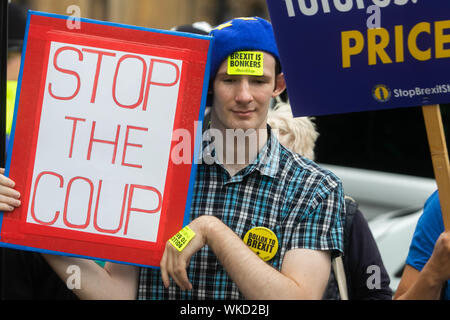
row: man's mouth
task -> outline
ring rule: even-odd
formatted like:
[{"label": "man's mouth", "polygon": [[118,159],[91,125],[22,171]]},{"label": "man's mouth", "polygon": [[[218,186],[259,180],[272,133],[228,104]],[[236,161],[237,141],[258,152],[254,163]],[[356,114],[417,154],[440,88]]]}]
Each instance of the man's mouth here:
[{"label": "man's mouth", "polygon": [[232,112],[239,117],[248,117],[252,115],[255,111],[256,110],[233,110]]}]

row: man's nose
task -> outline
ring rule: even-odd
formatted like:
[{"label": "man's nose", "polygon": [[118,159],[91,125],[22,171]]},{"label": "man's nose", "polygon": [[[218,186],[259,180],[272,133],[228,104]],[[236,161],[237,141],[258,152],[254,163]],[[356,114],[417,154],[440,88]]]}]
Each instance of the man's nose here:
[{"label": "man's nose", "polygon": [[247,104],[253,101],[253,96],[251,90],[249,81],[246,79],[242,79],[241,82],[240,80],[236,89],[237,91],[235,97],[236,102],[243,104]]}]

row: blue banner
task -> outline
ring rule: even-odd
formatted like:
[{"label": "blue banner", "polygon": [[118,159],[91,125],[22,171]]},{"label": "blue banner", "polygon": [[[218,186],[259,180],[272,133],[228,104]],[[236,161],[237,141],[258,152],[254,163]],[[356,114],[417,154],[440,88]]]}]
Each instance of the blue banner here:
[{"label": "blue banner", "polygon": [[450,103],[450,0],[267,0],[270,14],[281,58],[282,67],[286,77],[288,92],[295,117],[355,112],[446,103]]}]

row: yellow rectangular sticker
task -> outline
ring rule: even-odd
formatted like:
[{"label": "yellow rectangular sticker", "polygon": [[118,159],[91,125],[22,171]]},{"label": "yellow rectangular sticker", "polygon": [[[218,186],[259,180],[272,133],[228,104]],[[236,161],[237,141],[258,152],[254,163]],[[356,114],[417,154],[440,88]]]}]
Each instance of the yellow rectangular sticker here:
[{"label": "yellow rectangular sticker", "polygon": [[227,73],[230,75],[246,75],[263,76],[263,52],[251,51],[239,51],[231,54],[228,58],[228,64]]},{"label": "yellow rectangular sticker", "polygon": [[181,252],[195,236],[195,232],[187,226],[185,226],[185,227],[172,237],[169,241],[177,250]]}]

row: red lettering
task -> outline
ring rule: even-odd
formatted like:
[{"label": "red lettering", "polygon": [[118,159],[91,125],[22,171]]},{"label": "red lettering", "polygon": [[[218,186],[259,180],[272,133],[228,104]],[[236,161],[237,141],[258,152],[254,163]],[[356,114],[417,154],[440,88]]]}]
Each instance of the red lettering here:
[{"label": "red lettering", "polygon": [[142,168],[142,165],[126,163],[125,160],[127,148],[129,146],[138,148],[142,148],[142,145],[140,144],[129,143],[128,141],[129,137],[129,132],[131,129],[135,130],[148,131],[148,128],[137,127],[133,126],[127,126],[126,130],[124,147],[123,152],[122,160],[122,164],[123,166],[127,166],[139,168]]},{"label": "red lettering", "polygon": [[[147,213],[156,213],[160,211],[162,204],[162,196],[161,194],[156,188],[148,186],[136,185],[132,184],[130,187],[128,201],[126,220],[124,230],[124,235],[128,234],[127,233],[130,215],[132,211],[136,212]],[[155,209],[148,210],[139,208],[132,208],[132,203],[134,191],[135,188],[140,189],[147,190],[153,192],[157,195],[158,199],[158,204]]]},{"label": "red lettering", "polygon": [[[131,184],[125,184],[123,190],[122,202],[118,224],[116,228],[110,229],[103,228],[99,226],[99,209],[103,184],[103,180],[99,180],[96,198],[93,221],[93,226],[99,233],[116,234],[123,230],[123,235],[127,235],[130,218],[131,213],[143,213],[150,214],[157,213],[161,210],[162,204],[162,195],[156,188],[149,186]],[[63,214],[63,222],[66,227],[73,229],[87,229],[91,223],[91,214],[93,202],[94,191],[95,185],[89,178],[77,176],[69,180],[65,194]],[[56,211],[50,222],[38,218],[35,211],[36,196],[38,188],[43,177],[48,176],[57,177],[60,189],[64,188],[64,179],[62,175],[49,171],[43,171],[37,176],[34,187],[31,204],[31,215],[33,220],[42,225],[50,226],[56,223],[60,215],[60,210]],[[154,209],[145,209],[133,207],[133,201],[134,193],[136,189],[152,192],[157,196],[157,203]],[[73,223],[69,221],[69,202],[80,201],[79,196],[86,200],[86,213],[85,220],[80,224]],[[72,188],[75,183],[81,183],[82,190],[78,189],[75,198]],[[81,213],[74,211],[73,217],[77,216]],[[152,195],[146,193],[147,198]],[[112,215],[109,211],[106,215]],[[45,191],[50,192],[48,187]],[[110,199],[103,199],[104,202]],[[124,218],[126,211],[126,218]]]},{"label": "red lettering", "polygon": [[75,135],[77,124],[78,121],[83,121],[83,122],[87,119],[79,118],[78,118],[66,116],[65,119],[72,120],[74,121],[73,124],[72,134],[70,148],[69,154],[69,158],[71,158],[72,157],[73,147]]},{"label": "red lettering", "polygon": [[[147,107],[149,91],[151,85],[163,86],[170,87],[168,86],[173,86],[178,82],[180,75],[180,71],[178,66],[174,63],[170,61],[157,59],[152,59],[150,63],[149,72],[146,89],[145,94],[145,98],[143,106],[143,110],[145,111]],[[174,81],[169,83],[155,82],[151,81],[153,71],[154,63],[156,62],[170,65],[174,67],[176,72],[175,80]]]},{"label": "red lettering", "polygon": [[35,211],[35,204],[36,192],[41,178],[45,175],[49,175],[57,177],[59,180],[59,187],[62,188],[63,186],[63,177],[60,175],[56,173],[49,171],[42,171],[37,177],[35,183],[32,197],[31,210],[31,215],[34,220],[40,224],[45,225],[53,225],[59,217],[60,211],[56,211],[54,217],[51,221],[47,222],[41,220],[37,218]]},{"label": "red lettering", "polygon": [[114,141],[103,140],[97,139],[94,138],[95,129],[96,125],[96,121],[93,121],[92,126],[90,139],[89,144],[88,152],[87,156],[87,160],[90,160],[91,158],[92,147],[94,142],[101,143],[110,144],[114,145],[114,149],[112,161],[112,164],[116,163],[115,162],[117,151],[119,137],[120,129],[120,125],[117,125],[116,136]]},{"label": "red lettering", "polygon": [[[88,178],[82,177],[73,177],[69,182],[67,188],[64,207],[63,218],[65,225],[71,228],[84,229],[89,225],[91,212],[93,194],[94,190],[94,186],[92,182]],[[88,208],[85,223],[80,225],[70,223],[67,218],[67,211],[71,188],[74,181],[78,181],[76,180],[81,180],[87,182],[90,188],[89,197]]]},{"label": "red lettering", "polygon": [[97,59],[96,71],[94,81],[90,103],[95,103],[96,96],[99,76],[102,62],[103,55],[115,57],[117,55],[114,53],[103,51],[83,48],[82,51],[90,53],[98,54]]},{"label": "red lettering", "polygon": [[70,100],[74,98],[78,93],[80,89],[81,82],[79,74],[77,72],[59,67],[57,64],[57,59],[59,55],[62,51],[69,50],[71,50],[77,52],[79,61],[83,61],[83,57],[82,53],[79,49],[72,47],[68,46],[64,46],[64,47],[59,48],[55,53],[53,60],[53,64],[55,69],[63,73],[65,73],[74,76],[77,80],[77,86],[73,94],[67,97],[57,96],[52,92],[52,83],[49,83],[48,90],[49,90],[49,94],[54,98],[60,100]]},{"label": "red lettering", "polygon": [[118,227],[115,229],[109,230],[111,229],[104,229],[99,226],[97,221],[98,213],[98,208],[100,200],[100,197],[102,185],[102,180],[100,180],[98,189],[97,198],[94,214],[94,227],[97,231],[101,232],[114,234],[118,232],[122,227],[126,201],[127,199],[128,188],[128,184],[125,185],[124,189],[121,213]]},{"label": "red lettering", "polygon": [[[145,83],[145,79],[147,70],[147,66],[145,60],[142,58],[138,56],[134,55],[123,55],[119,60],[117,64],[113,81],[112,95],[114,100],[117,105],[124,108],[133,109],[140,105],[142,102]],[[116,96],[117,78],[121,63],[126,59],[130,59],[133,58],[137,59],[142,62],[143,66],[143,70],[142,74],[141,85],[138,101],[135,103],[130,105],[126,105],[122,104],[118,101]]]}]

